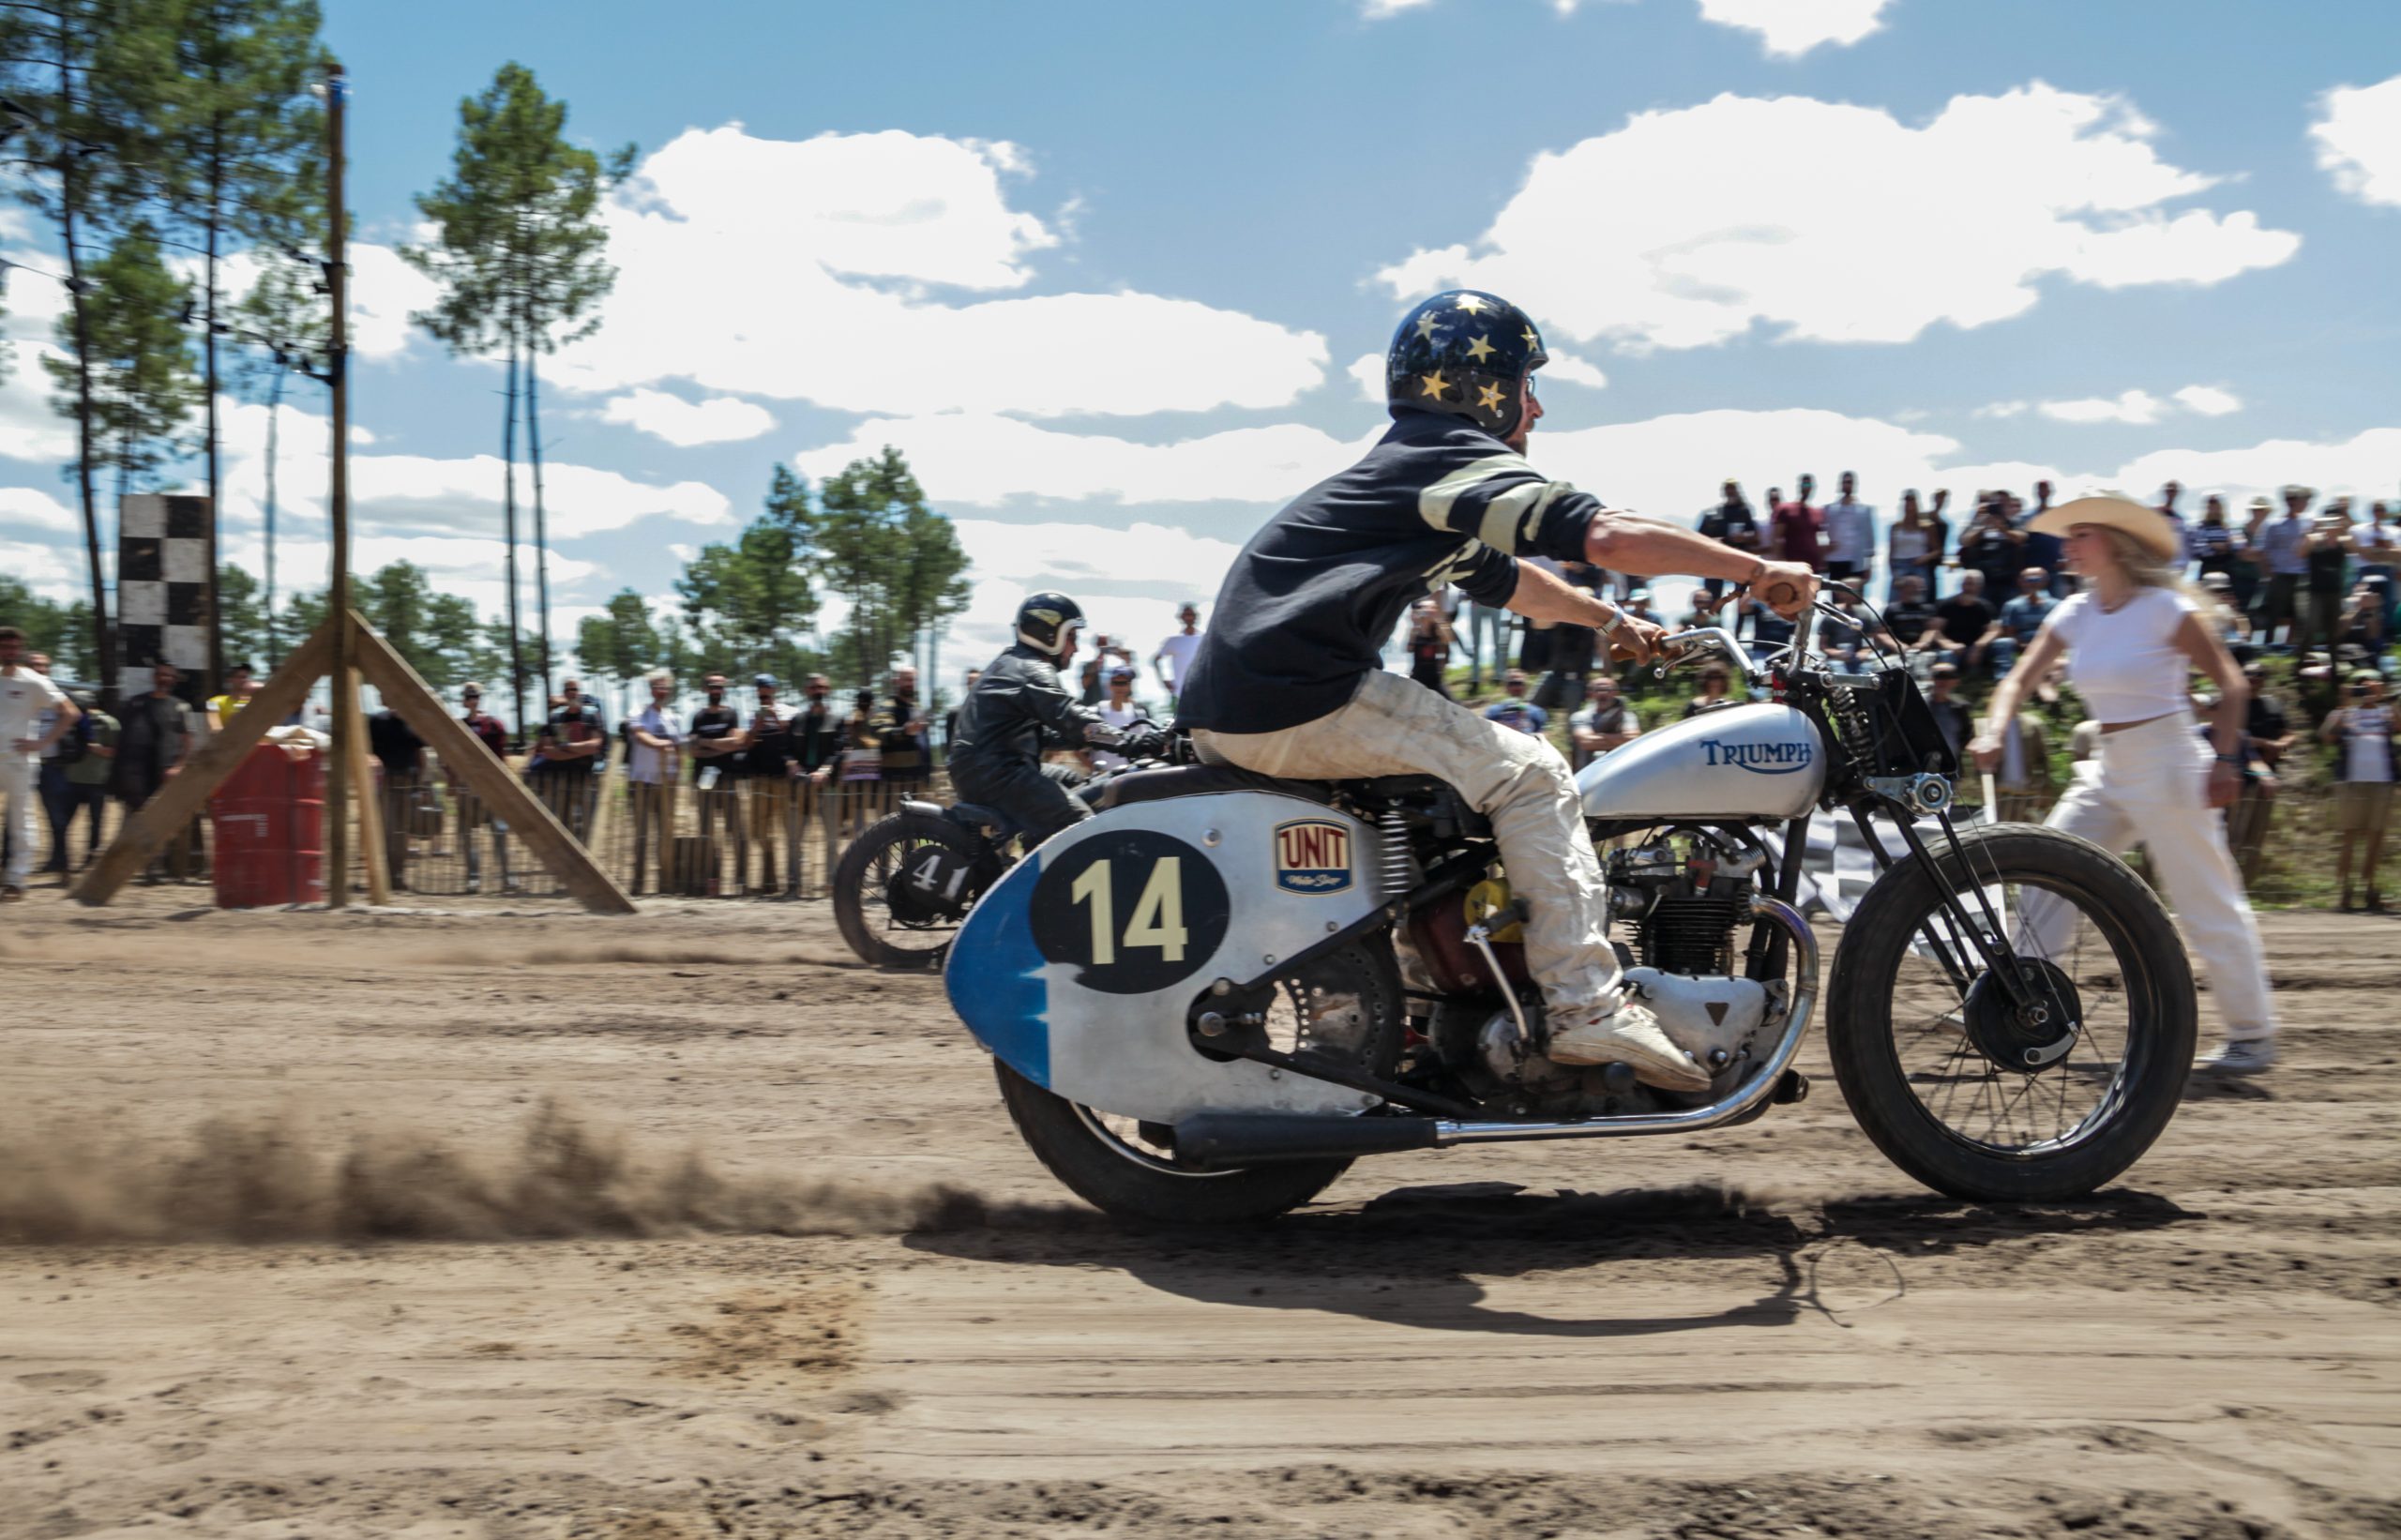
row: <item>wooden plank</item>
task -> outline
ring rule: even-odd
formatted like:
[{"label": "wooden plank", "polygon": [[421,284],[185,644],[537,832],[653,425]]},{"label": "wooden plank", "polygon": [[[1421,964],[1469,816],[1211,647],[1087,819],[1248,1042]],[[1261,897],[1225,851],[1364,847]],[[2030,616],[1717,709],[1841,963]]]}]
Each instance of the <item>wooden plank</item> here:
[{"label": "wooden plank", "polygon": [[331,623],[324,622],[284,662],[238,713],[195,752],[189,762],[128,820],[73,891],[74,899],[87,905],[104,905],[200,812],[206,799],[239,766],[268,731],[305,705],[310,689],[327,669],[333,648]]},{"label": "wooden plank", "polygon": [[451,772],[480,798],[489,813],[504,822],[589,911],[607,913],[636,913],[633,899],[599,867],[543,804],[458,718],[454,718],[406,660],[354,614],[352,618],[353,650],[358,669]]},{"label": "wooden plank", "polygon": [[[356,826],[370,905],[385,905],[390,902],[391,889],[382,807],[358,697],[360,674],[355,667],[350,670],[344,690],[348,703],[350,730],[347,741],[347,774],[357,807]],[[349,650],[355,655],[355,642]]]}]

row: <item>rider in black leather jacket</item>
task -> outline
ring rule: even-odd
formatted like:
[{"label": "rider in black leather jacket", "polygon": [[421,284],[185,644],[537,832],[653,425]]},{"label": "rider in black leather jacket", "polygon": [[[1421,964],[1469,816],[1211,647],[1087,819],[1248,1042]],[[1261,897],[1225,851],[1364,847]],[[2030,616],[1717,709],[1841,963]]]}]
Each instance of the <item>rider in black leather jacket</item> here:
[{"label": "rider in black leather jacket", "polygon": [[1092,815],[1092,808],[1070,792],[1085,778],[1074,766],[1042,763],[1041,754],[1050,745],[1108,747],[1132,760],[1156,754],[1165,739],[1155,728],[1117,729],[1081,703],[1060,677],[1060,670],[1072,658],[1083,616],[1079,607],[1065,596],[1046,591],[1030,596],[1019,607],[1016,643],[987,666],[959,711],[947,765],[960,799],[996,808],[1018,825],[1028,848]]}]

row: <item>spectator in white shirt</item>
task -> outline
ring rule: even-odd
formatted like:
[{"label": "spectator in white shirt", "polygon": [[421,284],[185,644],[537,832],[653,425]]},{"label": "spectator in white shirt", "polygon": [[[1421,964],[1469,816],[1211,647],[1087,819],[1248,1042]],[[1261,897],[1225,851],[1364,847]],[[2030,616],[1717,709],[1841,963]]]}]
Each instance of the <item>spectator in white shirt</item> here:
[{"label": "spectator in white shirt", "polygon": [[[1147,708],[1134,697],[1133,690],[1137,678],[1133,668],[1122,665],[1113,669],[1109,675],[1106,697],[1095,709],[1103,720],[1112,727],[1124,730],[1136,721],[1148,719]],[[1131,762],[1123,756],[1105,748],[1093,748],[1082,751],[1089,768],[1096,772],[1124,769]]]},{"label": "spectator in white shirt", "polygon": [[5,803],[10,847],[5,872],[0,872],[0,902],[23,899],[34,851],[37,771],[39,755],[51,748],[82,714],[45,675],[19,663],[23,651],[23,635],[14,627],[0,627],[0,803]]},{"label": "spectator in white shirt", "polygon": [[1179,611],[1180,630],[1163,641],[1151,658],[1153,668],[1166,694],[1171,710],[1191,667],[1192,660],[1202,639],[1198,605],[1186,602]]},{"label": "spectator in white shirt", "polygon": [[672,674],[662,668],[646,675],[651,697],[650,702],[627,724],[631,747],[627,762],[628,798],[633,817],[633,892],[642,892],[649,850],[657,846],[663,885],[672,828],[672,796],[677,763],[687,731],[680,715],[671,707],[676,687]]},{"label": "spectator in white shirt", "polygon": [[1846,471],[1839,477],[1840,499],[1822,507],[1827,550],[1825,573],[1828,578],[1850,583],[1864,593],[1872,567],[1875,539],[1873,508],[1855,500],[1856,474]]}]

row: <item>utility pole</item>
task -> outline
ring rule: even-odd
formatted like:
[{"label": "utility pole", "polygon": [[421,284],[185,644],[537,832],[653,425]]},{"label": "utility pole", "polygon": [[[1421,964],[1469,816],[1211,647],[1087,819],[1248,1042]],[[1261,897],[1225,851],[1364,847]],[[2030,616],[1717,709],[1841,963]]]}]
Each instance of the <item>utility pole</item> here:
[{"label": "utility pole", "polygon": [[346,209],[344,202],[344,125],[347,82],[341,66],[333,64],[325,81],[327,139],[328,244],[325,264],[330,310],[328,365],[331,402],[331,458],[330,479],[331,566],[326,614],[331,626],[332,657],[328,682],[332,703],[332,741],[325,789],[326,903],[334,910],[347,906],[350,886],[349,771],[352,740],[360,731],[357,694],[352,678],[354,641],[348,620],[352,609],[347,491],[348,391],[346,325]]}]

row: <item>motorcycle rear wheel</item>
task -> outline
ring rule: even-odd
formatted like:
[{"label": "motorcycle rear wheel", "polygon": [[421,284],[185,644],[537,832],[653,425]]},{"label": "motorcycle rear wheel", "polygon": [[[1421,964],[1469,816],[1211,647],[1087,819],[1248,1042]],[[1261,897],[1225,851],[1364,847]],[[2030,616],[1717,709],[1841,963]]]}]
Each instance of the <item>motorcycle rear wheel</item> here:
[{"label": "motorcycle rear wheel", "polygon": [[[1047,1169],[1076,1195],[1119,1219],[1155,1225],[1227,1225],[1269,1219],[1312,1200],[1349,1169],[1349,1159],[1282,1162],[1220,1170],[1192,1170],[1175,1164],[1167,1129],[1097,1111],[1038,1086],[996,1058],[994,1064],[1003,1099],[1019,1134]],[[1405,1025],[1404,997],[1397,964],[1387,936],[1353,944],[1322,959],[1302,977],[1282,981],[1268,1030],[1273,1045],[1288,1052],[1306,1048],[1377,1076],[1388,1076],[1398,1063]]]},{"label": "motorcycle rear wheel", "polygon": [[[1956,854],[1936,844],[1934,870],[1913,861],[1896,867],[1871,888],[1847,924],[1828,989],[1827,1038],[1836,1079],[1860,1126],[1894,1164],[1936,1191],[1975,1201],[2048,1202],[2085,1197],[2118,1177],[2147,1151],[2177,1110],[2194,1056],[2197,1010],[2191,966],[2166,909],[2129,868],[2097,845],[2057,830],[2011,825],[1964,831]],[[1978,888],[1995,896],[2004,935],[2035,998],[2057,1012],[2040,1025],[2005,1007],[2005,993],[1940,906],[1941,894],[1956,894],[1965,913],[1981,926]],[[2027,1058],[2054,1052],[2061,1021],[2074,1021],[2073,1045],[2037,1067]],[[2041,936],[2024,903],[2030,899],[2052,919]],[[1944,951],[1967,960],[1957,972],[1941,963]]]},{"label": "motorcycle rear wheel", "polygon": [[[923,972],[939,970],[969,908],[989,883],[999,866],[998,858],[977,836],[945,818],[901,811],[878,821],[851,842],[837,864],[832,880],[832,899],[839,930],[853,952],[870,965],[890,971]],[[957,913],[904,911],[893,898],[894,884],[907,882],[913,860],[928,846],[940,846],[946,859],[961,864],[968,874],[959,892],[941,907]]]}]

